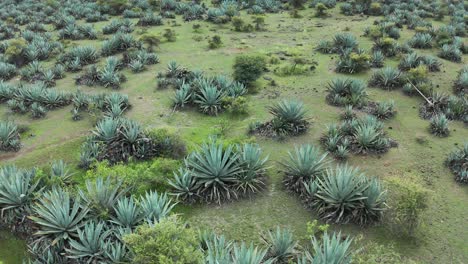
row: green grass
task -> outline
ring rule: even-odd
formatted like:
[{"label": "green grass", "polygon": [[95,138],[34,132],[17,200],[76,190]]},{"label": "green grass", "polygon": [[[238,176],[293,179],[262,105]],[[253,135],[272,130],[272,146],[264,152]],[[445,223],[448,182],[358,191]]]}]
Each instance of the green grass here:
[{"label": "green grass", "polygon": [[[292,20],[287,13],[266,15],[267,32],[235,33],[229,25],[215,25],[204,22],[183,22],[178,18],[180,26],[172,27],[177,32],[177,42],[163,43],[156,51],[160,56],[162,62],[139,74],[124,71],[128,79],[119,92],[128,94],[133,105],[127,116],[151,128],[166,128],[179,134],[187,141],[190,149],[202,142],[211,134],[218,132],[222,120],[228,120],[230,127],[224,137],[228,139],[245,137],[248,124],[253,121],[264,121],[270,118],[266,107],[276,100],[286,98],[303,100],[313,122],[308,134],[283,141],[276,141],[260,138],[256,139],[265,153],[269,153],[272,167],[269,171],[268,191],[256,197],[219,206],[211,205],[179,206],[178,210],[196,227],[212,229],[226,234],[230,239],[259,241],[259,234],[280,225],[291,228],[298,237],[305,235],[306,223],[316,218],[314,214],[304,209],[299,200],[283,190],[277,164],[295,144],[310,143],[317,144],[327,124],[338,122],[339,114],[342,109],[325,104],[326,84],[338,75],[333,71],[337,55],[321,55],[312,50],[320,39],[330,39],[337,33],[348,29],[357,37],[363,34],[363,29],[377,18],[353,17],[343,17],[334,8],[332,16],[325,18],[312,18],[313,10],[300,11],[304,18]],[[468,197],[468,189],[456,184],[451,173],[442,165],[445,157],[457,143],[461,144],[466,138],[466,128],[459,122],[450,123],[451,135],[447,138],[436,138],[428,132],[429,121],[418,118],[418,109],[421,99],[407,97],[400,91],[389,92],[374,88],[368,88],[371,100],[394,100],[398,112],[395,118],[385,122],[389,135],[399,143],[399,147],[391,149],[387,154],[375,156],[352,156],[348,163],[360,167],[368,175],[388,179],[394,177],[414,177],[432,191],[430,207],[424,217],[425,222],[415,241],[394,237],[385,223],[376,227],[360,228],[352,225],[332,226],[333,229],[356,235],[363,235],[365,240],[386,244],[394,244],[400,253],[426,263],[461,263],[468,258],[467,244],[468,238],[466,201]],[[211,118],[194,110],[172,112],[171,103],[172,89],[157,90],[155,76],[158,71],[162,71],[171,59],[190,69],[201,69],[208,74],[231,74],[234,57],[239,54],[250,53],[296,53],[318,62],[317,70],[306,75],[283,77],[276,76],[271,72],[264,75],[273,78],[278,85],[273,87],[262,77],[256,84],[258,91],[249,96],[249,115],[245,117],[232,117],[226,114]],[[71,120],[70,107],[50,112],[44,120],[32,120],[29,116],[11,115],[3,105],[0,110],[3,118],[15,119],[20,123],[29,125],[30,131],[22,137],[23,148],[17,153],[0,154],[1,164],[12,163],[27,167],[44,165],[53,159],[64,159],[72,164],[77,164],[81,142],[93,127],[94,119],[89,117],[77,122]],[[442,72],[430,74],[432,81],[439,86],[438,90],[449,92],[456,73],[463,65],[443,60]],[[68,91],[76,91],[73,79],[74,74],[68,74],[66,79],[58,81],[57,88]],[[220,35],[224,44],[221,48],[209,51],[207,40],[216,34]],[[102,87],[80,87],[85,92],[111,92]],[[373,43],[368,39],[359,37],[360,46],[368,50]],[[404,29],[400,43],[410,38],[415,33]],[[149,27],[148,32],[161,33],[169,25],[157,27]],[[202,33],[193,33],[192,26],[196,23],[202,25]],[[99,41],[75,41],[80,44],[91,44],[100,48]],[[352,76],[368,80],[372,71]],[[427,137],[427,143],[422,145],[416,142],[416,137]],[[395,66],[399,62],[397,58],[386,60],[386,64]],[[417,50],[421,54],[436,54],[434,50]],[[194,36],[202,36],[202,41],[196,42]],[[108,22],[99,22],[96,27],[100,28]]]}]

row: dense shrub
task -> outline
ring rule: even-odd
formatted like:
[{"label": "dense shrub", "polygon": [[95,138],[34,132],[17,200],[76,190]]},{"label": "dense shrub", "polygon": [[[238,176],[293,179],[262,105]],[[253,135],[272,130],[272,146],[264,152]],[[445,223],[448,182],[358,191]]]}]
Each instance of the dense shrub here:
[{"label": "dense shrub", "polygon": [[264,71],[266,64],[265,60],[262,56],[256,55],[242,55],[236,57],[233,67],[234,71],[233,76],[235,80],[248,85],[258,79]]},{"label": "dense shrub", "polygon": [[197,232],[193,229],[187,226],[176,218],[172,217],[164,220],[153,226],[141,226],[132,234],[127,235],[123,238],[133,255],[133,262],[142,264],[149,263],[176,263],[197,264],[202,262],[203,258],[202,252],[199,249],[199,244]]}]

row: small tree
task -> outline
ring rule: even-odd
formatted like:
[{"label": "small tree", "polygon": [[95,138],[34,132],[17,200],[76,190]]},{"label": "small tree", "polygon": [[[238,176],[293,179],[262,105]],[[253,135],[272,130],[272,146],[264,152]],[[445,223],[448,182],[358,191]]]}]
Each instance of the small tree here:
[{"label": "small tree", "polygon": [[159,37],[157,35],[149,33],[145,33],[147,34],[142,35],[139,39],[148,46],[148,50],[151,51],[155,50],[154,49],[154,47],[158,47],[161,41]]},{"label": "small tree", "polygon": [[428,190],[406,178],[402,179],[393,179],[390,181],[392,198],[393,204],[391,204],[393,215],[393,219],[392,223],[397,232],[409,237],[414,237],[416,232],[422,221],[421,219],[421,215],[428,206],[428,197],[429,195]]},{"label": "small tree", "polygon": [[132,263],[145,264],[159,263],[170,264],[199,264],[203,263],[203,255],[199,248],[199,243],[197,231],[187,227],[176,218],[172,217],[160,222],[152,226],[146,225],[140,226],[135,233],[124,236],[124,240],[126,244],[133,253],[133,259]]},{"label": "small tree", "polygon": [[18,66],[20,66],[24,64],[25,63],[25,59],[23,57],[23,51],[27,44],[26,40],[22,38],[18,38],[10,41],[8,47],[5,52],[5,54],[10,62],[14,63]]},{"label": "small tree", "polygon": [[259,78],[263,72],[266,66],[266,63],[264,57],[257,55],[241,55],[236,57],[233,67],[234,71],[234,79],[247,85],[250,84]]},{"label": "small tree", "polygon": [[254,16],[253,18],[253,22],[255,25],[255,30],[260,31],[264,29],[265,22],[265,18],[262,16]]},{"label": "small tree", "polygon": [[316,13],[314,14],[318,17],[322,17],[327,15],[327,10],[329,9],[325,6],[326,5],[322,3],[318,3],[315,8],[316,8]]},{"label": "small tree", "polygon": [[175,42],[176,40],[176,34],[174,30],[170,29],[165,29],[165,33],[163,35],[164,39],[165,37],[167,41],[171,42]]},{"label": "small tree", "polygon": [[218,35],[213,36],[211,39],[208,40],[209,48],[212,49],[216,49],[222,46],[222,41],[220,36]]},{"label": "small tree", "polygon": [[239,32],[243,31],[244,23],[243,19],[239,17],[233,17],[232,20],[232,25],[234,26],[234,30],[238,32]]}]

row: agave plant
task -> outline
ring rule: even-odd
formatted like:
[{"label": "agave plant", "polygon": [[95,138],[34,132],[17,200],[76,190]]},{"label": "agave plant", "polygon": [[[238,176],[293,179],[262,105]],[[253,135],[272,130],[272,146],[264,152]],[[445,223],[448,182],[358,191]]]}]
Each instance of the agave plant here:
[{"label": "agave plant", "polygon": [[388,139],[384,135],[381,129],[381,123],[378,121],[367,122],[358,124],[354,129],[353,137],[353,143],[355,147],[355,151],[359,153],[379,152],[383,152],[388,148],[389,144]]},{"label": "agave plant", "polygon": [[253,144],[244,144],[238,147],[237,153],[239,153],[239,161],[242,171],[238,176],[237,188],[245,194],[250,193],[255,193],[262,189],[265,185],[263,177],[266,172],[266,164],[268,160],[268,156],[262,159],[262,152],[261,148],[257,145]]},{"label": "agave plant", "polygon": [[448,45],[446,44],[442,46],[441,50],[438,54],[439,57],[450,61],[457,62],[461,62],[462,60],[462,53],[459,48],[454,45]]},{"label": "agave plant", "polygon": [[0,124],[0,150],[5,151],[18,151],[21,147],[19,134],[18,129],[16,124],[10,121],[1,121]]},{"label": "agave plant", "polygon": [[432,48],[433,45],[432,42],[433,39],[431,35],[427,33],[416,33],[413,37],[413,38],[409,40],[409,45],[414,48],[425,49]]},{"label": "agave plant", "polygon": [[382,190],[381,182],[373,177],[369,182],[367,189],[362,194],[366,197],[363,201],[363,207],[360,213],[358,213],[358,217],[355,221],[361,225],[366,225],[371,223],[380,221],[382,219],[384,211],[387,209],[386,200],[387,199],[385,190]]},{"label": "agave plant", "polygon": [[380,102],[376,103],[375,108],[373,108],[371,113],[379,119],[388,119],[392,117],[396,114],[395,105],[394,101],[392,99],[391,101],[385,102]]},{"label": "agave plant", "polygon": [[250,243],[250,247],[243,242],[239,245],[235,244],[233,247],[232,254],[232,258],[231,263],[236,264],[269,264],[273,263],[270,260],[264,261],[264,259],[266,255],[266,250],[255,247],[251,244]]},{"label": "agave plant", "polygon": [[455,180],[460,183],[468,183],[468,142],[465,142],[462,147],[459,147],[453,150],[448,156],[445,162],[445,163],[451,170],[455,175]]},{"label": "agave plant", "polygon": [[404,83],[403,77],[401,72],[398,70],[394,68],[390,67],[386,67],[384,68],[379,70],[375,72],[374,73],[368,83],[372,86],[383,88],[390,90],[391,90],[402,87]]},{"label": "agave plant", "polygon": [[80,198],[72,199],[71,198],[69,193],[59,188],[53,188],[52,190],[45,193],[42,196],[33,207],[34,216],[28,217],[39,226],[39,228],[35,235],[51,238],[52,240],[52,245],[71,238],[77,237],[79,228],[80,228],[84,225],[84,221],[90,209],[86,205],[82,204]]},{"label": "agave plant", "polygon": [[448,136],[450,132],[448,126],[448,120],[444,114],[440,114],[431,118],[430,125],[430,129],[431,133],[435,135],[440,137],[444,137]]},{"label": "agave plant", "polygon": [[273,128],[277,134],[282,135],[297,135],[305,132],[309,128],[309,123],[306,116],[307,112],[304,108],[303,103],[298,101],[292,100],[284,100],[279,102],[278,102],[269,107],[269,111],[274,117],[272,121]]},{"label": "agave plant", "polygon": [[65,249],[67,253],[67,257],[72,259],[76,259],[85,260],[89,263],[105,260],[105,249],[108,242],[107,240],[111,233],[111,231],[106,229],[106,224],[103,222],[96,223],[95,221],[90,221],[82,228],[78,229],[78,236],[76,240],[72,238],[69,243],[70,247]]},{"label": "agave plant", "polygon": [[135,228],[141,221],[143,217],[140,207],[136,204],[133,197],[121,197],[117,202],[117,206],[114,206],[115,216],[110,217],[112,218],[111,222],[120,226],[131,229]]},{"label": "agave plant", "polygon": [[[229,241],[223,236],[219,236],[210,233],[206,239],[202,241],[202,249],[204,250],[206,257],[206,264],[228,264],[232,263],[231,256],[231,251],[233,244]],[[205,232],[200,235],[202,236],[206,236],[207,232]]]},{"label": "agave plant", "polygon": [[173,188],[172,194],[176,196],[179,199],[185,202],[190,203],[195,201],[197,197],[197,189],[198,191],[196,179],[189,170],[183,168],[179,168],[178,172],[174,172],[174,179],[169,181],[169,185]]},{"label": "agave plant", "polygon": [[186,160],[186,166],[193,174],[199,187],[198,194],[208,201],[221,202],[221,200],[236,198],[237,194],[232,190],[233,186],[238,182],[238,175],[242,172],[242,168],[239,163],[239,155],[235,153],[232,146],[228,146],[227,148],[223,148],[223,145],[215,140],[212,140],[208,143],[204,143],[199,151],[191,153]]},{"label": "agave plant", "polygon": [[70,171],[67,164],[62,160],[57,160],[52,162],[51,167],[51,178],[54,183],[67,184],[71,182],[71,177],[74,175]]},{"label": "agave plant", "polygon": [[318,184],[318,189],[316,196],[315,206],[320,216],[327,221],[333,221],[337,223],[346,223],[354,219],[354,218],[363,206],[363,200],[367,198],[363,194],[368,187],[366,180],[364,175],[360,173],[358,169],[347,165],[342,165],[333,170],[327,170],[326,174],[323,177],[317,178]]},{"label": "agave plant", "polygon": [[321,154],[318,148],[312,145],[306,144],[307,145],[296,146],[294,153],[288,152],[289,158],[281,163],[285,177],[283,181],[287,189],[288,189],[297,193],[302,193],[304,184],[305,183],[322,175],[324,172],[329,162],[327,159],[327,153]]},{"label": "agave plant", "polygon": [[348,264],[352,262],[352,253],[350,248],[352,241],[348,236],[343,241],[341,233],[329,235],[326,231],[322,237],[321,241],[314,237],[312,238],[311,242],[314,253],[313,257],[310,259],[311,263],[324,264]]},{"label": "agave plant", "polygon": [[288,263],[294,259],[295,259],[298,254],[297,248],[299,244],[294,239],[291,231],[277,227],[275,231],[270,231],[262,238],[264,242],[267,246],[267,257],[274,263]]},{"label": "agave plant", "polygon": [[200,89],[200,93],[196,93],[196,98],[194,102],[199,105],[199,107],[203,113],[206,113],[212,115],[217,115],[221,110],[221,101],[224,95],[225,94],[221,91],[215,86],[207,85],[209,86],[204,86]]},{"label": "agave plant", "polygon": [[96,125],[96,129],[93,132],[96,137],[97,140],[102,141],[108,143],[115,139],[118,135],[118,128],[119,128],[121,124],[119,120],[110,118],[106,118],[102,120]]},{"label": "agave plant", "polygon": [[105,178],[99,177],[95,181],[89,180],[86,181],[86,191],[80,190],[79,191],[80,196],[86,201],[93,210],[98,215],[104,218],[108,217],[112,212],[115,205],[125,193],[126,189],[121,187],[122,183],[121,181],[113,182],[110,177]]},{"label": "agave plant", "polygon": [[177,90],[174,95],[173,100],[173,104],[175,108],[183,108],[185,105],[189,103],[192,96],[191,92],[190,91],[190,86],[187,84],[183,84],[180,89]]},{"label": "agave plant", "polygon": [[176,204],[170,199],[166,193],[162,194],[157,194],[159,193],[151,191],[145,193],[145,195],[141,197],[140,201],[140,205],[141,211],[143,215],[147,222],[152,223],[156,223],[169,215]]},{"label": "agave plant", "polygon": [[365,83],[361,80],[357,79],[352,79],[336,78],[329,83],[327,87],[328,94],[326,98],[330,104],[339,106],[348,105],[360,108],[361,107],[367,104],[368,96]]},{"label": "agave plant", "polygon": [[12,212],[12,217],[17,218],[15,217],[21,218],[30,213],[30,207],[31,203],[34,198],[34,193],[40,191],[38,187],[39,181],[34,180],[35,174],[35,170],[22,170],[18,169],[14,166],[7,166],[0,169],[0,205],[2,216],[6,213]]}]

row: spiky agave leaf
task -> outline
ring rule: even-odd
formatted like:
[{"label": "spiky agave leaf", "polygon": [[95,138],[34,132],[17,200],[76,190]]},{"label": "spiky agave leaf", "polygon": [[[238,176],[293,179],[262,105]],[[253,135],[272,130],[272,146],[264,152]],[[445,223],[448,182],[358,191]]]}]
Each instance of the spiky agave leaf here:
[{"label": "spiky agave leaf", "polygon": [[1,121],[0,124],[0,150],[7,151],[14,150],[12,151],[17,151],[20,149],[21,145],[19,139],[19,135],[18,128],[16,124],[10,121],[6,121],[6,122]]},{"label": "spiky agave leaf", "polygon": [[350,248],[352,241],[348,236],[345,240],[342,239],[341,232],[337,234],[335,232],[330,236],[326,231],[322,237],[321,241],[314,237],[311,242],[314,253],[315,252],[311,261],[312,263],[317,264],[347,264],[351,263],[352,257],[352,253],[350,250]]},{"label": "spiky agave leaf", "polygon": [[262,150],[258,145],[254,144],[243,144],[242,146],[238,146],[237,152],[239,153],[239,163],[242,168],[242,172],[238,176],[238,187],[244,194],[251,193],[255,193],[259,191],[264,188],[265,184],[263,176],[265,175],[267,169],[266,164],[268,160],[268,156],[262,158]]},{"label": "spiky agave leaf", "polygon": [[66,184],[70,183],[71,179],[71,178],[74,174],[75,173],[71,173],[69,168],[67,164],[62,160],[56,160],[52,162],[51,167],[51,177],[53,182],[62,184]]},{"label": "spiky agave leaf", "polygon": [[383,214],[387,207],[386,202],[387,197],[386,196],[386,191],[382,189],[380,181],[372,177],[369,181],[367,189],[363,192],[363,196],[367,197],[363,201],[363,205],[362,212],[358,213],[356,217],[356,222],[362,225],[366,225],[378,221],[382,218]]},{"label": "spiky agave leaf", "polygon": [[197,186],[196,179],[189,170],[183,168],[179,168],[178,172],[174,172],[174,179],[169,181],[169,185],[171,185],[173,189],[172,195],[173,194],[179,199],[185,202],[190,203],[195,201],[198,195],[197,192]]},{"label": "spiky agave leaf", "polygon": [[72,259],[76,259],[85,260],[89,263],[105,260],[105,252],[106,244],[111,243],[107,240],[111,233],[111,231],[106,229],[106,224],[103,222],[96,223],[95,221],[90,221],[85,224],[83,228],[78,229],[78,236],[76,240],[72,238],[69,243],[69,248],[65,249],[67,253],[67,257]]},{"label": "spiky agave leaf", "polygon": [[35,235],[41,236],[52,239],[52,244],[55,244],[61,241],[76,237],[79,228],[84,225],[84,221],[89,211],[87,205],[82,204],[80,199],[78,196],[76,199],[72,200],[69,193],[59,188],[53,188],[52,190],[45,193],[43,195],[33,207],[34,215],[29,217],[32,220],[39,226],[39,228]]},{"label": "spiky agave leaf", "polygon": [[294,259],[295,259],[298,254],[297,248],[299,243],[295,240],[291,231],[287,229],[282,229],[277,227],[275,231],[269,231],[262,239],[267,246],[267,255],[270,260],[274,263],[288,263]]},{"label": "spiky agave leaf", "polygon": [[150,223],[156,223],[169,215],[176,204],[175,205],[165,192],[163,195],[156,192],[151,191],[145,193],[145,195],[141,197],[140,201],[140,205],[141,211],[146,221]]},{"label": "spiky agave leaf", "polygon": [[288,189],[297,193],[302,193],[303,185],[304,183],[321,175],[325,170],[329,162],[327,159],[327,153],[321,154],[318,148],[309,144],[299,146],[295,146],[295,152],[288,152],[288,159],[279,163],[282,165],[285,176],[283,182]]},{"label": "spiky agave leaf", "polygon": [[30,214],[30,206],[34,197],[34,193],[38,192],[38,185],[39,181],[35,181],[35,169],[27,170],[18,169],[14,166],[7,166],[0,169],[0,200],[1,216],[3,217],[5,213],[12,212],[14,214],[9,216],[21,218],[26,214]]},{"label": "spiky agave leaf", "polygon": [[233,246],[232,255],[232,262],[230,263],[237,264],[271,264],[272,262],[271,260],[267,260],[265,261],[264,259],[266,255],[266,250],[256,247],[253,246],[253,244],[248,245],[243,242],[240,245],[236,244]]},{"label": "spiky agave leaf", "polygon": [[238,182],[238,174],[242,172],[242,169],[238,162],[239,158],[239,155],[233,151],[233,147],[229,146],[223,149],[223,145],[215,140],[211,140],[211,141],[202,145],[200,150],[191,154],[186,160],[186,165],[191,171],[196,180],[199,187],[198,194],[202,196],[205,200],[219,203],[225,199],[229,200],[238,196],[231,188]]},{"label": "spiky agave leaf", "polygon": [[231,251],[233,244],[229,241],[223,236],[219,236],[213,233],[204,232],[206,239],[203,244],[204,244],[203,250],[204,250],[206,257],[206,264],[228,264],[232,263],[231,260]]},{"label": "spiky agave leaf", "polygon": [[200,91],[196,94],[196,98],[194,102],[199,105],[199,107],[202,111],[203,112],[212,115],[217,115],[221,109],[221,100],[224,95],[224,93],[215,86],[209,85],[201,87]]},{"label": "spiky agave leaf", "polygon": [[121,188],[123,182],[119,181],[113,182],[110,177],[103,178],[99,177],[95,180],[86,180],[86,191],[80,189],[79,192],[80,196],[95,210],[92,210],[102,217],[108,217],[113,211],[114,207],[119,200],[125,193],[127,191],[125,188]]},{"label": "spiky agave leaf", "polygon": [[362,193],[367,189],[368,185],[363,174],[360,173],[358,169],[347,165],[336,166],[334,170],[329,169],[323,177],[317,178],[318,184],[318,190],[316,194],[317,199],[315,205],[318,210],[319,215],[324,219],[328,221],[333,221],[337,223],[345,223],[351,221],[363,206],[362,200],[367,199]]},{"label": "spiky agave leaf", "polygon": [[141,211],[137,204],[135,202],[133,197],[122,197],[117,201],[117,205],[114,206],[115,216],[110,217],[112,218],[111,222],[124,227],[132,229],[140,223],[143,218]]}]

